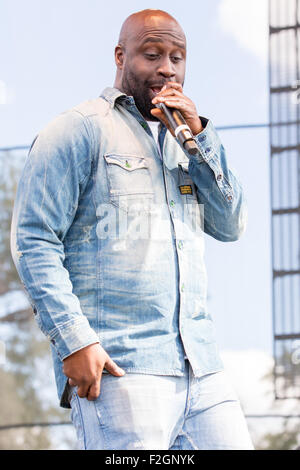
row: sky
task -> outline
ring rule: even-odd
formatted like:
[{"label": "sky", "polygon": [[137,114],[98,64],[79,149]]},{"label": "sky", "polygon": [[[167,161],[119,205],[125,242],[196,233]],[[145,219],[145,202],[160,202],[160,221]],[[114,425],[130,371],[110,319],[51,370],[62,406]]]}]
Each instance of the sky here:
[{"label": "sky", "polygon": [[[115,73],[114,50],[122,22],[131,13],[146,8],[160,8],[172,14],[181,24],[187,35],[188,54],[186,78],[184,91],[196,104],[199,114],[212,120],[215,126],[262,123],[268,123],[268,23],[267,0],[202,0],[182,2],[177,0],[143,1],[115,1],[112,5],[101,0],[0,0],[0,147],[23,145],[29,145],[37,133],[56,115],[85,100],[99,96],[104,88],[113,85]],[[220,350],[259,350],[272,353],[271,275],[270,216],[269,138],[267,129],[220,131],[220,136],[226,150],[229,165],[239,177],[244,189],[248,206],[248,227],[241,240],[231,243],[222,243],[207,236],[205,257],[208,274],[208,306],[215,323]]]}]

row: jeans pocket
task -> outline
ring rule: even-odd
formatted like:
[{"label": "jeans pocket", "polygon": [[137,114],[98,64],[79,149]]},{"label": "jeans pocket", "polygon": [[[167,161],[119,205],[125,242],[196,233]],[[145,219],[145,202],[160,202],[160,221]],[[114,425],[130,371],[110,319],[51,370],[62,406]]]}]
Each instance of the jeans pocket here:
[{"label": "jeans pocket", "polygon": [[77,443],[77,449],[80,450],[84,450],[86,449],[85,440],[86,442],[85,435],[84,422],[82,416],[82,415],[79,398],[76,391],[76,387],[72,387],[72,393],[70,397],[71,413],[71,419],[75,429],[78,442]]}]

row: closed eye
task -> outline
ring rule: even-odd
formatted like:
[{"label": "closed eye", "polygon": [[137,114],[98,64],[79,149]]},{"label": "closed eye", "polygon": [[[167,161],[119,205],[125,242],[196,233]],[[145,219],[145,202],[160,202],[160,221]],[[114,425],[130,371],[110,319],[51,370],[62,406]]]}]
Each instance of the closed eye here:
[{"label": "closed eye", "polygon": [[172,56],[172,60],[176,63],[181,61],[182,59],[183,61],[182,57],[180,57],[174,56],[173,58]]},{"label": "closed eye", "polygon": [[160,56],[157,54],[145,54],[145,57],[149,60],[154,60],[158,58]]}]

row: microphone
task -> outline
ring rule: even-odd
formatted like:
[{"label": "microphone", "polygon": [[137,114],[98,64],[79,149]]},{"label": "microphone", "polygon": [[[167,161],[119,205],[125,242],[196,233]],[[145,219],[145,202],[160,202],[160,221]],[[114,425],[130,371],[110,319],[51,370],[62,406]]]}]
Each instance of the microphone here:
[{"label": "microphone", "polygon": [[179,110],[167,106],[163,103],[157,103],[155,106],[161,110],[164,114],[168,121],[168,122],[176,137],[176,139],[181,146],[183,150],[188,152],[191,155],[195,155],[199,154],[199,150],[194,138],[192,132],[186,122]]}]

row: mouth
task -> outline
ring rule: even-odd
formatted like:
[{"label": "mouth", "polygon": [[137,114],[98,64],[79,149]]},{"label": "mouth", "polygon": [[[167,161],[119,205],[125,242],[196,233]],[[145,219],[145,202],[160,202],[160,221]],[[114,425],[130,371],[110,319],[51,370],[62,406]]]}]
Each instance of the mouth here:
[{"label": "mouth", "polygon": [[150,86],[150,89],[153,95],[153,97],[157,95],[161,90],[164,85],[165,84],[160,84],[162,85],[154,85]]}]

